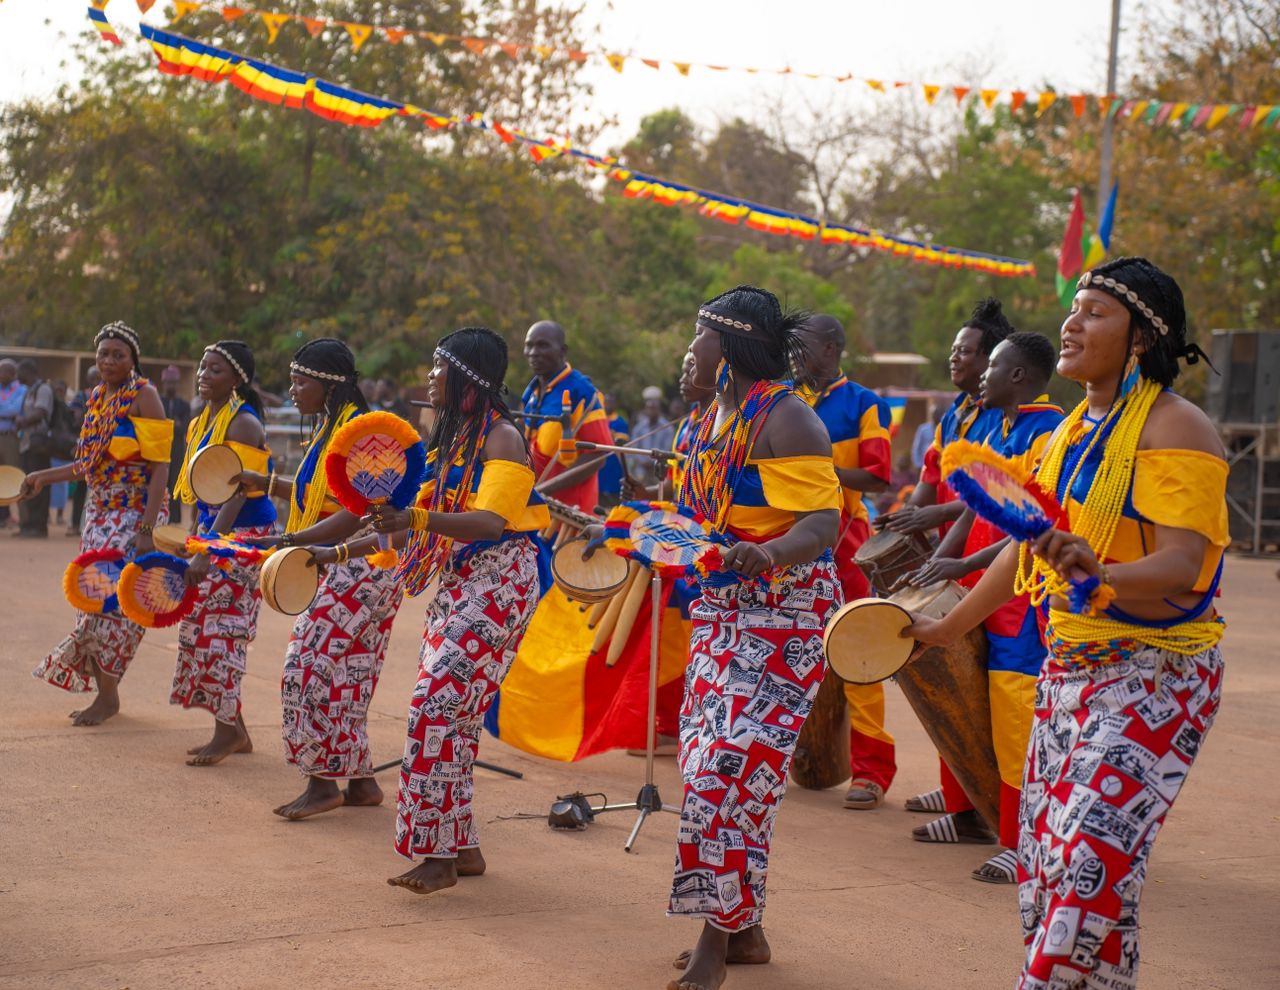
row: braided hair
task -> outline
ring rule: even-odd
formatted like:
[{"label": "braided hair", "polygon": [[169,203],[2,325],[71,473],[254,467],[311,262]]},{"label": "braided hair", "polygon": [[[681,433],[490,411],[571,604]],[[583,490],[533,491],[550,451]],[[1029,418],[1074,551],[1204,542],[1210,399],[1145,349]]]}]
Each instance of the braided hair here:
[{"label": "braided hair", "polygon": [[261,421],[264,417],[264,411],[261,397],[256,389],[251,384],[255,376],[256,364],[252,351],[247,344],[238,340],[220,340],[205,348],[206,352],[212,351],[231,364],[233,373],[237,379],[234,391],[244,404],[254,411]]},{"label": "braided hair", "polygon": [[1001,301],[989,295],[978,302],[961,328],[972,327],[982,332],[979,347],[983,354],[989,357],[999,343],[1016,330],[1003,313]]},{"label": "braided hair", "polygon": [[804,347],[796,331],[809,320],[811,313],[799,310],[784,310],[776,296],[767,290],[749,285],[740,285],[714,297],[703,304],[702,308],[730,314],[760,331],[750,338],[731,332],[719,333],[722,355],[730,369],[752,379],[770,381],[788,378],[799,380],[808,378],[803,372]]},{"label": "braided hair", "polygon": [[323,450],[334,430],[339,413],[347,403],[354,404],[361,413],[368,412],[368,403],[357,386],[358,378],[354,355],[344,342],[335,338],[318,338],[303,345],[294,354],[290,367],[292,371],[315,378],[326,387],[324,410],[326,424],[323,434],[315,438]]},{"label": "braided hair", "polygon": [[[1081,277],[1079,286],[1096,289],[1112,295],[1130,310],[1129,349],[1137,339],[1145,345],[1139,359],[1139,368],[1144,377],[1167,388],[1180,374],[1179,359],[1194,364],[1207,357],[1196,343],[1188,343],[1185,305],[1182,291],[1175,280],[1144,257],[1122,257],[1099,265]],[[1117,286],[1108,286],[1102,279],[1113,281]]]},{"label": "braided hair", "polygon": [[469,459],[476,456],[491,410],[515,426],[504,382],[508,366],[508,347],[503,337],[489,328],[476,326],[462,328],[443,337],[437,344],[436,355],[445,360],[448,368],[442,400],[435,408],[435,420],[427,446],[428,452],[435,451],[440,471],[448,470],[448,465],[442,463],[461,441],[464,458]]}]

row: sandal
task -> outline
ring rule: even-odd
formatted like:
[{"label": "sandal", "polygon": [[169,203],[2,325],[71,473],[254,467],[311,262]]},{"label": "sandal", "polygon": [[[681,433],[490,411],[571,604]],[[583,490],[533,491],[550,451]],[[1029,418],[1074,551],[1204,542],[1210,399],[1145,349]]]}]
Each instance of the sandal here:
[{"label": "sandal", "polygon": [[940,814],[946,812],[943,790],[939,788],[932,791],[910,797],[903,803],[906,811],[913,812]]},{"label": "sandal", "polygon": [[996,884],[1014,884],[1017,879],[1017,856],[1013,849],[1004,849],[991,858],[971,873],[972,878],[979,881]]},{"label": "sandal", "polygon": [[997,840],[995,834],[978,819],[979,823],[976,829],[963,822],[963,832],[957,822],[957,814],[948,814],[911,830],[912,838],[920,842],[951,844],[995,844]]},{"label": "sandal", "polygon": [[884,800],[884,789],[876,782],[863,778],[858,778],[851,781],[850,787],[843,800],[843,808],[857,810],[872,810],[880,806]]}]

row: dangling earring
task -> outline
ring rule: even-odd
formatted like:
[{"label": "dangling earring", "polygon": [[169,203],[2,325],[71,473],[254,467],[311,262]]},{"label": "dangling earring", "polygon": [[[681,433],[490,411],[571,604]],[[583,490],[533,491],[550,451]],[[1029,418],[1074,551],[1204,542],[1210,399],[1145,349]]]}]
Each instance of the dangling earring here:
[{"label": "dangling earring", "polygon": [[1142,378],[1138,354],[1133,350],[1128,360],[1119,390],[1119,399],[1123,399],[1138,385]]},{"label": "dangling earring", "polygon": [[726,392],[732,380],[732,370],[727,361],[722,358],[718,364],[716,376],[717,381],[716,390],[722,394]]}]

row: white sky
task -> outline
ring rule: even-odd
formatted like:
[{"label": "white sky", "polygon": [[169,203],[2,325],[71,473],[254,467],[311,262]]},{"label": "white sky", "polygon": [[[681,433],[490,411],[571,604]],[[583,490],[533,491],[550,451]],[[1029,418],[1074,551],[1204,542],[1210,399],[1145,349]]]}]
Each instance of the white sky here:
[{"label": "white sky", "polygon": [[[1061,90],[1100,92],[1105,88],[1105,62],[1111,0],[967,0],[782,0],[586,0],[586,24],[600,24],[599,48],[657,58],[852,74],[864,77],[1035,90],[1046,82]],[[596,88],[589,114],[617,119],[597,150],[628,136],[646,113],[677,104],[705,125],[736,114],[751,118],[754,108],[779,97],[821,104],[830,99],[876,99],[863,84],[693,70],[687,79],[665,65],[659,72],[630,61],[621,76],[601,62],[583,68]],[[0,0],[0,102],[31,95],[52,95],[60,83],[77,78],[77,65],[61,60],[58,33],[89,32],[85,0]],[[133,28],[139,17],[133,0],[112,0],[106,13],[128,44],[140,43]],[[1127,76],[1123,58],[1130,38],[1137,37],[1135,4],[1130,0],[1125,15],[1129,31],[1122,31],[1121,89]],[[955,115],[954,101],[944,94],[932,113]],[[163,1],[146,17],[150,23],[163,23]],[[1168,7],[1174,0],[1157,0],[1156,7]],[[380,94],[409,99],[412,94]]]}]

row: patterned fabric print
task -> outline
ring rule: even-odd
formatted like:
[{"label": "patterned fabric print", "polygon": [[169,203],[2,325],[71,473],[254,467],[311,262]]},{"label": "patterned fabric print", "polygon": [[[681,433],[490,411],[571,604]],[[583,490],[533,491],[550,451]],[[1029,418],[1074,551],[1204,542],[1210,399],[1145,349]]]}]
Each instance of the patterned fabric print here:
[{"label": "patterned fabric print", "polygon": [[760,923],[764,907],[767,866],[773,825],[800,730],[827,669],[821,640],[827,614],[842,601],[835,570],[828,557],[785,569],[780,580],[766,589],[753,582],[706,590],[691,609],[693,627],[680,731],[680,759],[684,788],[675,870],[668,914],[703,918],[722,930],[735,931]]},{"label": "patterned fabric print", "polygon": [[401,769],[395,837],[395,851],[406,857],[455,857],[460,849],[475,848],[480,841],[470,808],[474,789],[472,770],[484,717],[510,667],[539,599],[537,552],[531,540],[517,537],[472,554],[457,570],[447,569],[428,608],[418,681],[410,704],[405,752]]},{"label": "patterned fabric print", "polygon": [[314,603],[295,623],[286,651],[282,683],[283,724],[282,733],[287,757],[304,775],[337,778],[371,776],[372,765],[367,736],[367,712],[384,658],[394,618],[403,598],[402,586],[391,570],[375,568],[362,558],[328,567]]},{"label": "patterned fabric print", "polygon": [[[255,638],[257,621],[261,605],[257,566],[238,563],[231,559],[229,571],[214,565],[200,587],[197,608],[179,624],[179,647],[169,703],[188,708],[197,707],[210,711],[218,721],[234,725],[240,714],[240,683],[245,670],[248,645]],[[238,528],[232,535],[240,539],[270,536],[274,525]]]},{"label": "patterned fabric print", "polygon": [[[33,675],[67,691],[84,692],[95,690],[92,677],[95,662],[105,673],[121,679],[134,656],[146,630],[119,613],[108,615],[93,614],[77,611],[74,629],[33,671]],[[136,533],[143,509],[121,507],[133,497],[120,486],[102,487],[91,483],[87,496],[81,530],[80,552],[107,548],[124,550]],[[167,509],[162,509],[155,523],[159,526],[167,521]],[[134,558],[130,551],[126,560]]]},{"label": "patterned fabric print", "polygon": [[1117,663],[1087,671],[1067,671],[1050,660],[1037,686],[1036,709],[1023,785],[1019,847],[1019,903],[1027,955],[1018,990],[1130,990],[1135,986],[1138,961],[1138,907],[1151,848],[1214,719],[1221,698],[1223,663],[1217,647],[1191,657],[1146,648]]}]

